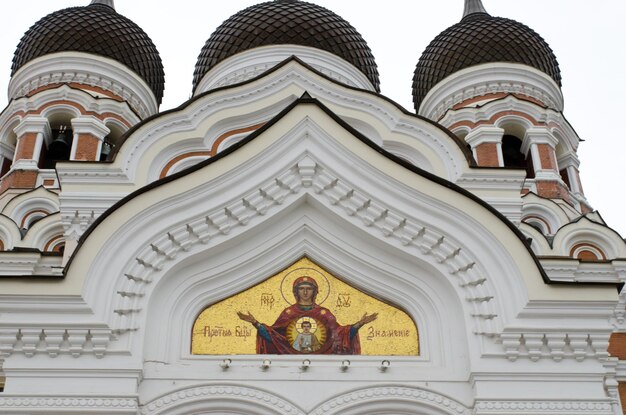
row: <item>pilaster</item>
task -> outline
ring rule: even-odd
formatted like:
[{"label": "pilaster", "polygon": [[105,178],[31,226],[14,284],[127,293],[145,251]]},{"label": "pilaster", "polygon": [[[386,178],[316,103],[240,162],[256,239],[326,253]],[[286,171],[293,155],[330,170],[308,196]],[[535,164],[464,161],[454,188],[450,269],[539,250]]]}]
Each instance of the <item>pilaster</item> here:
[{"label": "pilaster", "polygon": [[504,129],[492,126],[480,126],[472,131],[465,137],[465,141],[470,145],[475,158],[479,166],[494,167],[500,167],[504,166],[502,150],[502,140],[504,133]]},{"label": "pilaster", "polygon": [[49,140],[51,136],[51,131],[48,119],[44,117],[34,116],[27,116],[14,130],[17,136],[17,145],[13,160],[12,170],[38,170],[38,166],[41,156],[42,148],[44,144],[44,140]]},{"label": "pilaster", "polygon": [[89,116],[85,116],[72,119],[72,125],[74,136],[70,156],[71,160],[95,161],[99,160],[103,142],[106,135],[110,133],[110,129],[106,127],[104,123],[95,117]]}]

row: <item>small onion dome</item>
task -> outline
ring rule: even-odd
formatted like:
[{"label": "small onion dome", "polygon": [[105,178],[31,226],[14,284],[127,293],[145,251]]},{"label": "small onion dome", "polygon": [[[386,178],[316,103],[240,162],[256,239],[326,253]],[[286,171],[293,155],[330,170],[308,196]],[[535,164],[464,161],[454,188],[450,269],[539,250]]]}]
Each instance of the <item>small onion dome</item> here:
[{"label": "small onion dome", "polygon": [[460,22],[446,29],[431,42],[422,55],[414,72],[413,85],[413,100],[417,112],[424,98],[435,85],[451,74],[474,65],[496,62],[520,63],[533,67],[545,73],[561,87],[561,77],[558,62],[553,52],[545,40],[528,26],[510,19],[490,16],[484,9],[479,1],[467,0],[465,14]]},{"label": "small onion dome", "polygon": [[113,1],[95,1],[88,6],[67,8],[52,13],[42,18],[29,29],[22,38],[14,55],[11,76],[29,61],[45,55],[60,52],[82,52],[98,55],[118,61],[136,72],[149,85],[160,105],[164,89],[164,71],[160,56],[150,37],[137,25],[129,19],[117,13],[113,7]]},{"label": "small onion dome", "polygon": [[262,46],[292,44],[320,49],[331,53],[345,60],[361,71],[369,80],[378,92],[380,89],[379,77],[376,63],[370,49],[365,41],[355,28],[338,15],[323,7],[303,1],[291,0],[278,0],[261,3],[247,8],[232,16],[219,26],[206,42],[198,58],[194,74],[193,87],[194,91],[204,75],[220,62],[238,53]]}]

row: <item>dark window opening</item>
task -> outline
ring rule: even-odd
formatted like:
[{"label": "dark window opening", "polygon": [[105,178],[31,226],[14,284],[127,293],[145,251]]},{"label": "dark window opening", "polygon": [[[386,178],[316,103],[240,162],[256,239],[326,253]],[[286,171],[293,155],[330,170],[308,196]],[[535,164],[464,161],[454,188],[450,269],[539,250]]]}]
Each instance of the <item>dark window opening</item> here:
[{"label": "dark window opening", "polygon": [[0,177],[2,177],[7,173],[8,173],[12,164],[12,160],[4,157],[0,157],[0,158],[2,161],[0,169]]},{"label": "dark window opening", "polygon": [[522,142],[517,137],[509,135],[504,135],[502,141],[502,151],[504,166],[507,167],[511,167],[526,168],[527,166],[526,158],[521,152],[521,148]]},{"label": "dark window opening", "polygon": [[571,188],[571,186],[568,171],[567,173],[567,169],[562,169],[564,170],[560,170],[560,174],[561,178],[570,190]]},{"label": "dark window opening", "polygon": [[73,138],[73,130],[62,125],[55,129],[52,130],[52,134],[53,140],[48,146],[44,156],[42,152],[43,168],[49,169],[54,168],[58,161],[65,161],[70,159],[70,155]]}]

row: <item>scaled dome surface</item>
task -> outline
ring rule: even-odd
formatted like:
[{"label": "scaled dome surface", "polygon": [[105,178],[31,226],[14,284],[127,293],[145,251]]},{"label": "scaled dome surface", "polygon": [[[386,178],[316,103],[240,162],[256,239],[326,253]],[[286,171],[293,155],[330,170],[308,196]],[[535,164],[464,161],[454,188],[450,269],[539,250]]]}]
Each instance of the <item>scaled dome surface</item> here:
[{"label": "scaled dome surface", "polygon": [[485,12],[467,14],[461,21],[440,33],[429,45],[423,53],[415,69],[413,81],[413,101],[417,112],[423,100],[431,89],[446,77],[458,71],[476,65],[494,62],[507,62],[525,64],[546,73],[561,87],[561,78],[559,66],[555,55],[545,40],[537,33],[526,25],[510,19],[491,16]]},{"label": "scaled dome surface", "polygon": [[311,47],[324,50],[342,58],[360,70],[369,80],[377,91],[380,91],[379,73],[372,52],[363,38],[351,24],[330,10],[308,2],[293,0],[277,0],[262,3],[249,7],[235,14],[221,24],[206,42],[198,58],[194,73],[193,86],[194,91],[204,75],[220,62],[238,53],[262,46],[292,44]]},{"label": "scaled dome surface", "polygon": [[23,36],[14,54],[12,69],[12,76],[23,66],[33,59],[57,52],[83,52],[98,55],[118,61],[131,69],[143,79],[154,93],[157,103],[161,104],[164,88],[164,71],[160,56],[154,44],[147,34],[136,24],[129,19],[119,14],[111,6],[95,2],[87,6],[66,8],[47,15],[34,24]]}]

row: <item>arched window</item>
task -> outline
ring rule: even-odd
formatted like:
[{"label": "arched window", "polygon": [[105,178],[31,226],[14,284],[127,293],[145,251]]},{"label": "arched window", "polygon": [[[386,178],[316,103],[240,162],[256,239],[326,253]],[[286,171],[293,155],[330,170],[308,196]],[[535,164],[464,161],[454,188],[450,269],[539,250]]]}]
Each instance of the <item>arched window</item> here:
[{"label": "arched window", "polygon": [[534,170],[531,157],[528,157],[521,152],[522,140],[512,135],[504,135],[502,139],[502,150],[503,162],[505,167],[522,168],[526,169],[528,179],[529,178],[534,178]]},{"label": "arched window", "polygon": [[510,135],[504,135],[502,139],[502,150],[504,166],[507,167],[519,167],[526,168],[526,160],[525,156],[521,152],[521,147],[522,143],[521,140],[514,136]]}]

